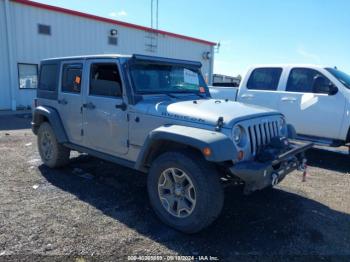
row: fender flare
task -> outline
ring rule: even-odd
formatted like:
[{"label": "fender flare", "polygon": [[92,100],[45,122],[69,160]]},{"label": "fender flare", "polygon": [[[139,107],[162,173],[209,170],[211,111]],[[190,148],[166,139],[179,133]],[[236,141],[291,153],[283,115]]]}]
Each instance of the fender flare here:
[{"label": "fender flare", "polygon": [[43,121],[44,123],[44,118],[46,118],[52,127],[55,134],[56,138],[59,143],[67,143],[68,141],[67,135],[63,126],[61,119],[57,110],[51,107],[47,106],[38,106],[33,110],[32,129],[34,134],[37,134],[39,128],[42,123]]},{"label": "fender flare", "polygon": [[222,162],[231,160],[237,158],[237,150],[232,140],[224,134],[220,132],[209,130],[191,127],[175,125],[168,126],[162,126],[150,132],[146,139],[135,164],[135,168],[139,170],[145,171],[145,165],[147,162],[147,158],[152,149],[158,142],[167,141],[173,142],[193,147],[201,152],[204,148],[209,147],[212,153],[210,156],[205,157],[206,160],[212,162]]}]

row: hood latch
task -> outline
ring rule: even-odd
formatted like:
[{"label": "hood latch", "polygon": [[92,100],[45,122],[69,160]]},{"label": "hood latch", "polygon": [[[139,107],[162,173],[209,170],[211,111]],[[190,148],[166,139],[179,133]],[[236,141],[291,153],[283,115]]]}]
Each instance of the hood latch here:
[{"label": "hood latch", "polygon": [[216,131],[220,131],[222,128],[224,124],[224,118],[223,117],[219,117],[217,121],[215,129]]}]

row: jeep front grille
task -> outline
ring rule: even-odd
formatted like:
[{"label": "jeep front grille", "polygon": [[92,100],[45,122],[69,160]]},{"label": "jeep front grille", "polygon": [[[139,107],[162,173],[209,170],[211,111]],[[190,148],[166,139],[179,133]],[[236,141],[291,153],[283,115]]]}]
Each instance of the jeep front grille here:
[{"label": "jeep front grille", "polygon": [[280,135],[279,134],[278,121],[271,121],[263,123],[258,123],[248,126],[248,131],[250,142],[250,147],[252,155],[256,155],[260,148],[270,142],[271,138],[275,137]]}]

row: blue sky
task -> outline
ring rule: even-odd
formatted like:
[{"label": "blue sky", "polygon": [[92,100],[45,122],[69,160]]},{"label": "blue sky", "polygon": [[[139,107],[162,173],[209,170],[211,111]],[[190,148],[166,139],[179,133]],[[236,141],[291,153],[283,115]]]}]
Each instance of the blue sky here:
[{"label": "blue sky", "polygon": [[[223,0],[219,1],[207,0],[159,0],[159,29],[222,43],[220,50],[215,56],[214,72],[231,75],[244,74],[246,68],[254,64],[271,63],[308,63],[335,66],[344,71],[350,73],[350,0]],[[67,8],[146,26],[150,26],[150,0],[92,0],[88,1],[74,0],[36,0],[40,2]]]}]

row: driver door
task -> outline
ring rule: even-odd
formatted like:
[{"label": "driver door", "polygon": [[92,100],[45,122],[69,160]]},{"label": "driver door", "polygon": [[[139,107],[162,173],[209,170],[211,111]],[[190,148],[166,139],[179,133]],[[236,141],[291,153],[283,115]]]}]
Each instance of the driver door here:
[{"label": "driver door", "polygon": [[345,99],[341,92],[331,93],[330,89],[332,85],[331,81],[321,73],[316,70],[308,68],[291,68],[285,90],[281,92],[279,104],[279,109],[286,117],[288,122],[294,126],[298,135],[304,135],[323,138],[339,139],[340,134],[340,130],[345,104]]},{"label": "driver door", "polygon": [[115,156],[127,154],[128,150],[128,129],[127,112],[126,107],[120,105],[125,105],[123,95],[123,85],[118,63],[116,59],[97,59],[95,60],[88,60],[86,65],[88,69],[88,75],[85,77],[88,78],[88,84],[84,98],[83,108],[84,132],[84,143],[86,147]]}]

